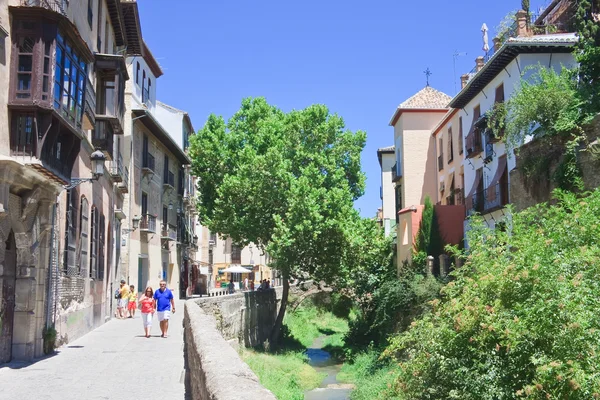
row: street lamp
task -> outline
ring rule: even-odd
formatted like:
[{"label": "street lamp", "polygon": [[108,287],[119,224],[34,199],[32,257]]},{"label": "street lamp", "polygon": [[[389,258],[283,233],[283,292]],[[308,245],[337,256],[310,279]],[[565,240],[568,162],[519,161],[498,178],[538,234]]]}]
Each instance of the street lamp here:
[{"label": "street lamp", "polygon": [[126,228],[122,229],[122,232],[126,234],[134,231],[139,227],[140,219],[141,221],[141,216],[134,216],[131,221],[132,228]]},{"label": "street lamp", "polygon": [[104,154],[100,151],[96,149],[90,156],[92,176],[91,178],[71,178],[71,184],[63,187],[68,190],[72,189],[84,182],[89,182],[98,180],[104,173],[104,165],[106,158]]}]

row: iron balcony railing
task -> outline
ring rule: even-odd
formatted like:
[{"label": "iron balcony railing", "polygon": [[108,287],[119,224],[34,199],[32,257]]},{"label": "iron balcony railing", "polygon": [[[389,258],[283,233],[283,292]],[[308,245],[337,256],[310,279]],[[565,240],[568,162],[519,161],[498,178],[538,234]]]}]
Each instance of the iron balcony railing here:
[{"label": "iron balcony railing", "polygon": [[163,223],[162,226],[161,235],[161,239],[176,241],[178,238],[177,232],[177,228],[171,224],[167,224]]},{"label": "iron balcony railing", "polygon": [[67,17],[66,10],[66,6],[68,2],[65,0],[21,0],[20,6],[29,7],[38,7],[47,9],[53,11]]},{"label": "iron balcony railing", "polygon": [[140,222],[140,231],[145,232],[157,233],[156,232],[156,216],[155,216],[148,214],[144,214],[141,219]]},{"label": "iron balcony railing", "polygon": [[444,169],[443,153],[438,156],[438,170],[440,171]]},{"label": "iron balcony railing", "polygon": [[446,204],[449,205],[464,205],[464,192],[462,188],[460,188],[452,191],[446,198]]},{"label": "iron balcony railing", "polygon": [[119,154],[116,160],[112,162],[111,169],[111,177],[112,175],[114,181],[118,182],[122,182],[124,179],[124,169],[123,165],[122,156],[123,155]]},{"label": "iron balcony railing", "polygon": [[169,171],[164,177],[163,184],[166,185],[167,185],[173,188],[175,187],[175,178],[174,173]]},{"label": "iron balcony railing", "polygon": [[144,155],[142,168],[146,170],[148,170],[152,172],[155,172],[155,157],[149,152]]},{"label": "iron balcony railing", "polygon": [[467,213],[471,214],[476,212],[481,213],[487,213],[498,209],[508,204],[508,186],[500,183],[497,183],[481,191],[479,191],[466,198],[466,203]]},{"label": "iron balcony railing", "polygon": [[402,174],[400,173],[398,173],[399,168],[397,164],[393,164],[395,165],[391,168],[392,176],[392,180],[393,182],[397,182],[402,176]]}]

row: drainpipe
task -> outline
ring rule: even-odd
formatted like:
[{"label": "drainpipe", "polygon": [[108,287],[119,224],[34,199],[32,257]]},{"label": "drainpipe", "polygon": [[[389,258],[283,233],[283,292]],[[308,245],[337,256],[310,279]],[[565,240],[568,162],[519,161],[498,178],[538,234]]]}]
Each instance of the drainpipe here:
[{"label": "drainpipe", "polygon": [[48,327],[53,325],[53,319],[51,301],[51,286],[53,282],[52,275],[52,264],[54,256],[55,248],[55,224],[57,209],[57,203],[55,202],[52,207],[52,211],[50,239],[50,248],[48,264],[48,272],[46,290],[46,306],[45,325]]}]

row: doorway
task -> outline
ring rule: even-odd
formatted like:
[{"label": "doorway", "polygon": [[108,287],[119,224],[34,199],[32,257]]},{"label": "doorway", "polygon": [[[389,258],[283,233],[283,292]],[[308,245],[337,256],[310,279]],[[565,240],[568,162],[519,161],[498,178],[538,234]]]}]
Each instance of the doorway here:
[{"label": "doorway", "polygon": [[0,364],[5,363],[10,361],[12,357],[12,343],[14,316],[15,298],[16,270],[16,245],[13,232],[11,231],[7,240],[4,245],[6,246],[3,271],[0,277],[0,285],[2,292],[0,299]]},{"label": "doorway", "polygon": [[138,257],[138,280],[137,287],[138,293],[142,293],[149,284],[148,262],[147,258]]}]

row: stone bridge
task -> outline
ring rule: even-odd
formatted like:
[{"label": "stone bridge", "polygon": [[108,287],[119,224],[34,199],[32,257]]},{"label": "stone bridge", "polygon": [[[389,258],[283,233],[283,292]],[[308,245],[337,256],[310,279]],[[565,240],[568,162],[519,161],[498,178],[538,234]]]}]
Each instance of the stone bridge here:
[{"label": "stone bridge", "polygon": [[[189,300],[185,303],[184,328],[184,347],[187,392],[191,394],[192,399],[230,400],[243,399],[276,400],[275,396],[268,390],[261,386],[256,375],[240,358],[236,350],[238,346],[255,347],[264,344],[268,338],[280,307],[283,288],[279,287],[263,292],[242,292],[226,296],[208,297]],[[300,286],[290,286],[290,294],[303,295],[313,283],[306,283]]]}]

